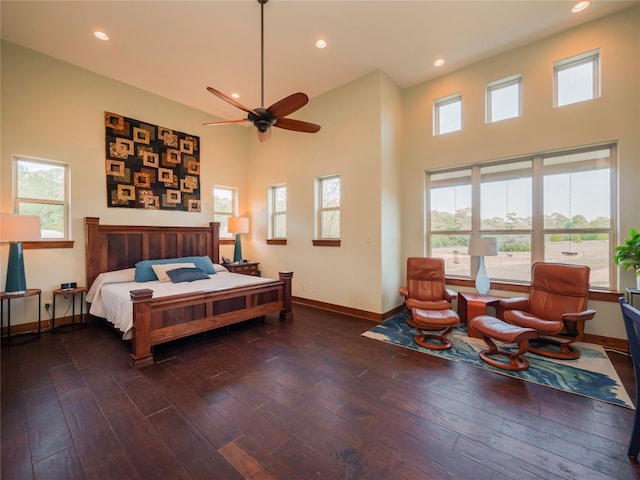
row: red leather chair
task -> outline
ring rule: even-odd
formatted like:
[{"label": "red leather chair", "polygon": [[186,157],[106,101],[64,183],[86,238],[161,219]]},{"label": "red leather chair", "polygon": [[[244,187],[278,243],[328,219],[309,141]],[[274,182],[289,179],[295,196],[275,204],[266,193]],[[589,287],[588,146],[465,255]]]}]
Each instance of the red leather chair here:
[{"label": "red leather chair", "polygon": [[[460,321],[458,314],[451,309],[451,300],[457,296],[456,292],[450,290],[445,287],[445,275],[444,262],[443,258],[423,257],[409,257],[407,261],[407,285],[400,288],[400,295],[405,298],[405,306],[411,313],[411,317],[406,321],[409,325],[417,329],[420,333],[414,338],[417,344],[429,349],[443,349],[450,348],[452,344],[447,338]],[[440,343],[426,342],[425,338],[435,339]],[[429,332],[442,331],[439,333],[429,333]]]},{"label": "red leather chair", "polygon": [[529,351],[544,356],[560,359],[575,359],[580,357],[580,351],[571,344],[583,339],[585,322],[595,316],[596,310],[587,309],[590,269],[586,266],[543,262],[539,262],[532,265],[531,286],[528,298],[510,298],[501,300],[501,305],[504,309],[503,320],[511,324],[536,330],[541,338],[529,345]]}]

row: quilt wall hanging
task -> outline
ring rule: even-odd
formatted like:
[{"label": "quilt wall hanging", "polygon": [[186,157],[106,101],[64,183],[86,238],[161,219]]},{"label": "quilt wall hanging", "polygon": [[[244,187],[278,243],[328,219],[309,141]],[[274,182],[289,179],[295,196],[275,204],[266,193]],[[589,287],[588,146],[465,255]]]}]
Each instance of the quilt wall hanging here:
[{"label": "quilt wall hanging", "polygon": [[105,111],[105,129],[107,200],[108,207],[116,207],[197,212],[201,211],[200,194],[200,184],[199,137],[158,126]]}]

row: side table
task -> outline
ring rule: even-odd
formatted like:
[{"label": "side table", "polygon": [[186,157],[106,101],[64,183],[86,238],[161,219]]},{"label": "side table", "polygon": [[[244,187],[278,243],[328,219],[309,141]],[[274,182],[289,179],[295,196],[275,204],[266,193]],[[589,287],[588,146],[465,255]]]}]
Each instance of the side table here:
[{"label": "side table", "polygon": [[35,338],[39,337],[41,333],[41,289],[28,289],[24,292],[20,293],[14,293],[0,292],[0,331],[4,320],[4,302],[7,301],[7,334],[6,336],[7,344],[11,344],[11,300],[19,298],[24,298],[38,296],[38,328],[37,332],[27,332],[17,335],[31,335]]},{"label": "side table", "polygon": [[[75,287],[77,288],[61,289],[57,289],[53,291],[52,321],[51,328],[52,332],[63,327],[70,327],[75,328],[75,325],[86,326],[84,322],[84,296],[87,291],[87,287]],[[56,299],[58,296],[71,297],[72,311],[72,322],[68,324],[63,324],[56,327],[55,324]],[[80,308],[79,321],[76,325],[76,314],[75,312],[76,296],[78,293],[80,296]]]},{"label": "side table", "polygon": [[229,272],[256,276],[261,276],[261,272],[259,270],[259,262],[239,262],[241,263],[223,264],[223,265]]},{"label": "side table", "polygon": [[498,317],[500,316],[499,303],[503,297],[499,297],[490,295],[481,295],[476,293],[466,292],[458,292],[458,312],[461,322],[467,323],[468,329],[468,336],[474,338],[482,338],[482,335],[475,329],[469,325],[469,320],[477,316],[486,314],[486,308],[489,306],[496,308]]}]

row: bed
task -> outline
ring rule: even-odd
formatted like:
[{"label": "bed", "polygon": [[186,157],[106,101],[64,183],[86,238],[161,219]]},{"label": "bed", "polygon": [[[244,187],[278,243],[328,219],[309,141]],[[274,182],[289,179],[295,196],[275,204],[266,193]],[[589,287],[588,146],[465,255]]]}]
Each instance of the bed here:
[{"label": "bed", "polygon": [[[219,266],[219,224],[214,222],[204,227],[101,225],[97,217],[85,217],[86,261],[86,280],[92,294],[88,298],[91,302],[90,313],[118,325],[123,337],[132,340],[131,364],[139,368],[153,363],[153,346],[206,331],[278,312],[280,321],[293,320],[291,294],[292,272],[281,271],[277,280],[231,273]],[[195,258],[208,257],[216,270],[208,279],[178,283],[153,281],[135,282],[137,262],[152,260],[183,259],[186,257]],[[112,314],[107,307],[114,306],[130,315],[131,328],[120,325],[129,321],[107,318]],[[96,300],[102,298],[102,308]]]}]

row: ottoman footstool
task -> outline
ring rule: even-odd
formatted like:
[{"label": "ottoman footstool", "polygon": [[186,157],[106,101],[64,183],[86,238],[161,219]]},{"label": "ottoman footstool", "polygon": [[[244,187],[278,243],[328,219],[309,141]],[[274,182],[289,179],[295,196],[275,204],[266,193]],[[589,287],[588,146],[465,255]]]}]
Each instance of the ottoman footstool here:
[{"label": "ottoman footstool", "polygon": [[[471,324],[482,336],[489,349],[480,352],[480,357],[485,363],[498,368],[515,371],[524,370],[529,369],[529,363],[527,359],[520,357],[529,349],[529,340],[538,338],[538,334],[536,330],[512,325],[496,318],[487,315],[475,316],[471,321]],[[519,349],[514,353],[498,349],[494,341],[495,340],[505,343],[514,343],[518,345]],[[494,357],[507,357],[508,363],[499,360]]]},{"label": "ottoman footstool", "polygon": [[[458,314],[454,311],[449,309],[443,310],[425,310],[414,308],[412,311],[412,320],[411,325],[421,333],[413,338],[415,343],[425,348],[436,350],[444,350],[452,347],[452,342],[447,338],[453,331],[460,321]],[[437,342],[428,342],[424,340],[428,338]]]}]

